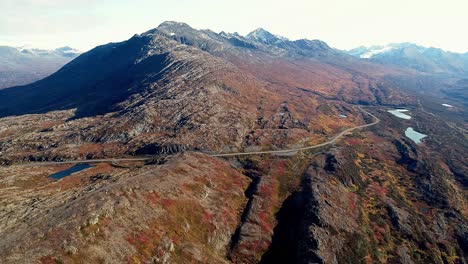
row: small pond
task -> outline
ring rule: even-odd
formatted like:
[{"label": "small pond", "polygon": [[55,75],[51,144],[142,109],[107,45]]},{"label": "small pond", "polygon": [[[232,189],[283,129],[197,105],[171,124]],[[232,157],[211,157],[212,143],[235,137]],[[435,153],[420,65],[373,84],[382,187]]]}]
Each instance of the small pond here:
[{"label": "small pond", "polygon": [[77,164],[69,168],[53,174],[49,175],[49,178],[56,179],[56,180],[61,179],[72,174],[89,168],[93,167],[92,165],[84,163],[80,164]]},{"label": "small pond", "polygon": [[410,127],[408,128],[407,128],[405,132],[405,136],[406,136],[412,140],[417,144],[421,143],[421,139],[425,137],[427,137],[427,135],[420,133],[414,130],[414,129]]},{"label": "small pond", "polygon": [[396,109],[394,110],[388,110],[388,112],[400,118],[408,120],[411,119],[411,116],[408,115],[403,113],[403,112],[407,112],[410,110],[404,109]]}]

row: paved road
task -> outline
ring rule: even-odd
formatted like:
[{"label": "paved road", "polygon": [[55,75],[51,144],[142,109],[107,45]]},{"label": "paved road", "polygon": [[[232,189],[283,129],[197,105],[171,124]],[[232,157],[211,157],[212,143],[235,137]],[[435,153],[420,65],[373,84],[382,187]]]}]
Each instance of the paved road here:
[{"label": "paved road", "polygon": [[[224,157],[239,156],[248,155],[271,154],[291,154],[300,151],[314,149],[333,144],[339,139],[345,135],[355,130],[362,129],[368,127],[373,126],[379,123],[380,119],[374,115],[363,109],[360,107],[358,108],[375,119],[372,123],[359,126],[347,129],[341,132],[335,136],[331,139],[327,141],[316,145],[298,148],[294,148],[279,150],[261,151],[243,152],[229,153],[207,154],[213,157]],[[105,159],[81,160],[69,161],[47,162],[32,162],[23,165],[29,165],[33,166],[38,165],[47,165],[68,164],[91,163],[111,162],[134,161],[145,161],[153,159],[152,157],[140,157],[136,158],[125,158]]]},{"label": "paved road", "polygon": [[331,139],[325,142],[316,145],[298,148],[294,148],[281,150],[267,151],[242,152],[235,153],[215,154],[210,155],[216,157],[225,157],[234,156],[247,155],[270,154],[286,154],[299,151],[313,149],[329,145],[334,143],[346,134],[355,130],[373,126],[379,123],[380,119],[360,107],[361,110],[374,118],[374,120],[372,123],[351,128],[345,130],[341,132]]},{"label": "paved road", "polygon": [[140,157],[136,158],[125,158],[105,159],[96,159],[82,160],[62,161],[57,161],[37,162],[32,162],[21,164],[13,164],[16,165],[34,166],[41,165],[47,165],[68,164],[74,164],[87,163],[85,164],[92,163],[112,162],[133,161],[143,161],[152,160],[152,158],[148,157]]}]

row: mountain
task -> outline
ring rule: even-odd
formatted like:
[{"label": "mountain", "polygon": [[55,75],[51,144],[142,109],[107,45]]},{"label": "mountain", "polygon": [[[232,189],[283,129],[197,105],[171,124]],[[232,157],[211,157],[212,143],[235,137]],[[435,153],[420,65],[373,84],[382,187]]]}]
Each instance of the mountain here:
[{"label": "mountain", "polygon": [[[463,89],[467,80],[419,72],[409,68],[356,58],[319,40],[289,40],[259,29],[247,36],[231,33],[195,29],[184,23],[169,21],[125,41],[99,46],[79,56],[55,73],[34,84],[0,90],[0,263],[9,263],[282,263],[465,263],[468,241],[467,170],[466,111],[462,102],[426,92],[422,95],[416,91],[436,82],[421,82],[422,75],[451,85],[456,97]],[[409,118],[401,119],[387,110],[399,109]],[[420,143],[408,131],[416,131],[426,135]]]},{"label": "mountain", "polygon": [[[183,23],[173,22],[165,22],[157,28],[133,37],[127,41],[100,46],[84,54],[54,74],[33,84],[0,92],[0,116],[30,113],[42,113],[54,110],[77,108],[77,116],[101,114],[138,104],[125,102],[135,96],[149,93],[151,89],[159,88],[154,85],[174,70],[175,77],[185,74],[176,66],[196,60],[204,75],[208,71],[219,73],[223,77],[209,76],[214,81],[219,80],[217,85],[222,85],[225,78],[243,82],[247,79],[253,79],[248,83],[264,87],[267,81],[271,89],[276,89],[280,86],[285,86],[294,91],[302,90],[312,92],[318,92],[324,96],[333,97],[344,97],[351,102],[360,101],[370,103],[387,99],[382,93],[392,93],[379,78],[369,78],[369,71],[376,71],[368,65],[326,45],[320,41],[301,40],[276,43],[273,47],[238,36],[227,37],[208,30],[198,31]],[[333,88],[320,91],[320,85],[332,80],[336,82]],[[355,71],[351,77],[347,71],[348,63],[354,63]],[[360,77],[369,81],[361,86],[353,80]],[[282,66],[282,73],[267,67],[276,67],[276,62]],[[231,68],[230,74],[220,72],[224,68]],[[268,72],[262,72],[264,64]],[[218,70],[208,69],[217,66]],[[235,84],[243,87],[248,84]]]},{"label": "mountain", "polygon": [[450,52],[435,48],[428,48],[409,43],[397,43],[384,46],[360,47],[347,51],[351,55],[380,63],[405,67],[426,73],[445,74],[449,74],[457,76],[462,76],[468,74],[468,53],[463,54]]},{"label": "mountain", "polygon": [[53,50],[47,50],[23,47],[19,48],[4,46],[0,46],[0,89],[20,85],[28,84],[41,79],[57,71],[58,69],[78,56],[80,52],[69,47],[64,47]]},{"label": "mountain", "polygon": [[247,39],[265,44],[272,45],[274,45],[279,44],[284,41],[288,41],[288,39],[284,37],[274,35],[267,31],[261,28],[259,28],[249,33],[246,37]]},{"label": "mountain", "polygon": [[[325,42],[318,40],[313,40],[303,39],[291,41],[285,37],[273,34],[261,28],[259,28],[249,33],[245,38],[251,41],[259,43],[270,46],[274,46],[278,48],[296,53],[300,55],[307,56],[317,56],[321,53],[328,53],[335,52]],[[340,54],[341,56],[344,54]]]}]

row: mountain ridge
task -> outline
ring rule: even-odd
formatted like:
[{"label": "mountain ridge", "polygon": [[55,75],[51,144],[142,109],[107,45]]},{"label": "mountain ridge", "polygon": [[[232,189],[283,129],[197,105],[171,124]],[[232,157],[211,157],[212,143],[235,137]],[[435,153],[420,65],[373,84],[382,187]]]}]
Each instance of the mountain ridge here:
[{"label": "mountain ridge", "polygon": [[[118,109],[117,105],[134,93],[137,93],[139,88],[133,87],[144,80],[145,70],[149,69],[154,74],[168,66],[170,63],[153,70],[141,62],[145,61],[149,63],[153,54],[162,64],[166,63],[172,51],[197,48],[210,54],[213,58],[206,57],[206,61],[218,57],[237,67],[249,67],[242,70],[252,73],[253,67],[259,66],[258,60],[274,60],[278,56],[282,56],[291,69],[303,70],[296,65],[297,62],[309,64],[308,59],[320,60],[325,63],[319,68],[336,68],[337,71],[343,71],[346,64],[339,66],[347,60],[356,63],[351,56],[331,48],[323,42],[305,40],[289,41],[285,40],[272,46],[257,42],[250,42],[244,37],[236,36],[227,38],[210,30],[197,30],[184,23],[168,21],[163,23],[156,28],[135,36],[126,41],[99,46],[85,53],[65,66],[52,76],[28,86],[12,88],[0,92],[1,98],[0,115],[38,112],[79,107],[77,115],[102,114],[113,109]],[[32,100],[41,94],[48,95],[42,100]],[[121,70],[120,80],[111,77]],[[242,61],[237,61],[240,56],[250,56]],[[327,74],[326,69],[322,69],[319,74]],[[253,78],[264,78],[258,75]],[[16,98],[14,102],[11,98]]]},{"label": "mountain ridge", "polygon": [[394,43],[383,46],[378,45],[367,47],[362,46],[351,50],[346,51],[348,54],[373,61],[379,63],[405,67],[417,70],[425,73],[446,74],[461,76],[468,73],[468,53],[460,53],[445,51],[439,48],[429,47],[429,48],[406,42],[407,43]]}]

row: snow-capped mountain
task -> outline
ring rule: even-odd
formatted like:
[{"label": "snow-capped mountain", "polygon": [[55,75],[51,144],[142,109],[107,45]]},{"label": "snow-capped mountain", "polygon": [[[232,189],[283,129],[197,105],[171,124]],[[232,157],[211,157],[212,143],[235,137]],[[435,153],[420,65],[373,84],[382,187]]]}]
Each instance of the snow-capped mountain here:
[{"label": "snow-capped mountain", "polygon": [[82,53],[82,52],[76,49],[66,46],[64,47],[58,48],[53,51],[55,51],[63,55],[63,56],[70,57],[75,57]]},{"label": "snow-capped mountain", "polygon": [[148,35],[162,34],[167,37],[187,45],[192,45],[205,51],[220,52],[226,49],[233,50],[246,48],[252,50],[260,50],[267,53],[272,53],[276,56],[311,57],[342,56],[351,57],[341,51],[330,48],[325,42],[318,40],[301,39],[292,41],[284,37],[275,35],[261,28],[255,30],[248,34],[244,37],[237,33],[228,33],[223,31],[219,33],[209,30],[197,30],[184,23],[168,21],[163,23],[158,27],[141,34]]},{"label": "snow-capped mountain", "polygon": [[82,53],[82,52],[76,49],[66,46],[51,50],[44,49],[40,49],[28,46],[23,46],[19,47],[15,47],[20,53],[24,54],[28,54],[34,56],[54,56],[75,57]]},{"label": "snow-capped mountain", "polygon": [[52,50],[39,49],[27,46],[18,47],[0,46],[0,89],[8,87],[27,84],[43,78],[53,73],[67,63],[82,53],[75,49],[68,47],[63,47]]},{"label": "snow-capped mountain", "polygon": [[356,57],[365,58],[375,58],[380,56],[380,55],[394,51],[405,49],[412,49],[422,53],[429,49],[435,49],[433,48],[427,48],[413,43],[406,42],[402,43],[392,43],[384,45],[373,45],[368,47],[362,46],[346,51],[351,55]]},{"label": "snow-capped mountain", "polygon": [[282,42],[289,41],[289,39],[285,37],[277,35],[275,35],[269,32],[262,28],[259,28],[249,33],[246,37],[247,39],[269,45],[274,45]]},{"label": "snow-capped mountain", "polygon": [[278,35],[273,34],[269,32],[262,28],[259,28],[246,35],[244,39],[253,43],[261,44],[271,50],[275,50],[279,53],[284,52],[291,56],[319,57],[335,56],[342,57],[347,54],[329,47],[325,42],[318,40],[301,39],[295,40],[289,40],[288,38]]},{"label": "snow-capped mountain", "polygon": [[380,46],[375,45],[368,47],[362,46],[348,51],[349,54],[355,56],[355,57],[366,58],[372,58],[372,57],[382,53],[390,51],[394,48],[390,45]]},{"label": "snow-capped mountain", "polygon": [[367,47],[362,46],[348,51],[346,52],[350,55],[364,59],[368,59],[375,62],[405,67],[417,70],[422,72],[439,73],[459,75],[463,75],[468,73],[468,53],[463,54],[445,51],[441,49],[429,47],[429,48],[410,43],[394,43],[391,44],[380,46],[379,45]]}]

